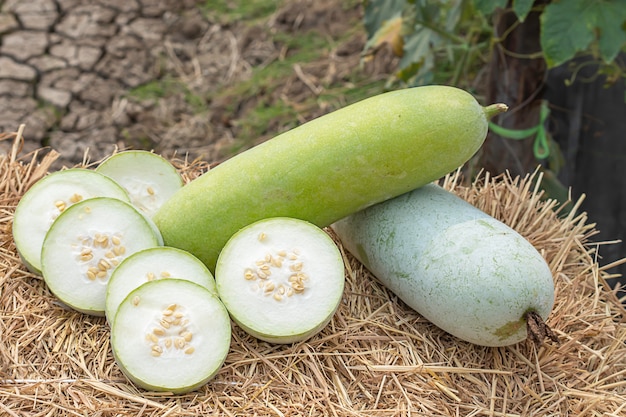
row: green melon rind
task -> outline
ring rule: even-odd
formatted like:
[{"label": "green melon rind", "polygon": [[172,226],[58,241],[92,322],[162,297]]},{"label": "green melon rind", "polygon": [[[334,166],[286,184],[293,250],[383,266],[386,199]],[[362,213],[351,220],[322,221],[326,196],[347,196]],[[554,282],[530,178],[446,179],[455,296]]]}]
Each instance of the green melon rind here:
[{"label": "green melon rind", "polygon": [[[38,181],[23,195],[18,204],[14,214],[12,230],[17,251],[24,265],[33,273],[41,275],[41,248],[46,233],[59,212],[55,205],[56,201],[62,200],[71,206],[69,199],[75,192],[81,195],[86,199],[99,196],[116,198],[129,202],[130,200],[125,190],[119,185],[108,177],[90,170],[82,168],[72,168],[49,174]],[[58,187],[64,190],[51,196],[46,194],[52,187]],[[38,241],[32,244],[33,238]]]},{"label": "green melon rind", "polygon": [[[221,369],[230,349],[231,329],[230,319],[226,309],[218,297],[206,288],[191,281],[166,278],[145,283],[132,291],[120,305],[119,310],[111,327],[111,346],[114,359],[126,377],[141,388],[154,391],[165,391],[177,394],[181,394],[196,390],[209,382]],[[145,332],[151,329],[148,327],[139,329],[133,325],[137,323],[135,317],[142,317],[133,311],[135,297],[139,297],[142,301],[146,297],[150,297],[153,303],[161,303],[163,307],[176,302],[183,304],[190,301],[192,297],[199,297],[201,305],[210,311],[202,322],[205,331],[210,325],[212,331],[210,343],[215,343],[212,347],[200,344],[195,346],[195,353],[201,353],[215,355],[208,368],[203,368],[200,363],[195,363],[194,368],[206,373],[183,385],[158,383],[153,380],[154,375],[147,375],[143,372],[138,372],[136,364],[126,363],[128,356],[123,350],[131,346],[145,346]],[[150,350],[147,346],[146,354],[148,373],[155,372],[158,377],[179,371],[180,366],[173,366],[154,357],[150,356]],[[169,296],[175,292],[166,288],[174,283],[177,288],[188,287],[190,295],[183,300],[177,300]]]},{"label": "green melon rind", "polygon": [[[334,314],[330,314],[327,320],[321,322],[316,327],[310,328],[308,331],[297,333],[276,335],[271,333],[264,332],[260,332],[253,327],[248,326],[246,323],[239,321],[236,318],[232,317],[234,322],[243,330],[248,334],[260,340],[274,344],[292,344],[305,341],[321,332],[330,322]],[[340,303],[338,302],[333,311],[336,311]]]},{"label": "green melon rind", "polygon": [[489,117],[506,109],[505,105],[480,106],[472,95],[458,88],[442,86],[425,86],[389,92],[369,98],[323,116],[295,128],[223,162],[183,187],[159,209],[153,218],[163,235],[165,244],[187,250],[202,260],[214,272],[217,259],[226,241],[239,229],[258,220],[271,217],[291,217],[306,220],[320,227],[328,226],[339,219],[368,206],[404,193],[433,181],[456,169],[472,157],[482,144],[487,134]]}]

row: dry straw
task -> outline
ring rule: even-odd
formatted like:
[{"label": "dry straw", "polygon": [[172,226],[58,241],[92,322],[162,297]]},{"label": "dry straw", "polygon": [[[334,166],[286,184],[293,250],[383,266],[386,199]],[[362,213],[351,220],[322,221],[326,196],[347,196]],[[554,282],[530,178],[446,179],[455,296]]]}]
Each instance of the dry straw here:
[{"label": "dry straw", "polygon": [[[493,178],[485,175],[471,186],[460,186],[458,175],[447,178],[445,186],[488,213],[514,227],[540,250],[550,264],[556,284],[556,304],[548,323],[560,338],[560,346],[548,340],[539,347],[527,341],[510,347],[494,348],[479,347],[459,340],[434,327],[381,286],[357,261],[344,251],[347,283],[343,300],[333,320],[322,333],[305,342],[292,345],[271,345],[254,339],[235,327],[229,357],[218,376],[198,391],[183,395],[147,392],[131,385],[114,363],[109,344],[109,329],[104,319],[86,316],[63,308],[48,291],[41,278],[28,272],[17,257],[11,234],[12,213],[21,195],[48,171],[56,153],[20,155],[20,133],[5,136],[15,138],[11,153],[0,157],[1,216],[0,305],[0,416],[194,416],[198,415],[255,416],[626,416],[626,330],[624,309],[605,282],[610,275],[596,264],[597,245],[590,243],[595,231],[584,213],[557,216],[554,202],[543,200],[534,185],[536,176],[513,179],[503,175]],[[206,163],[179,161],[188,181],[209,167]]]}]

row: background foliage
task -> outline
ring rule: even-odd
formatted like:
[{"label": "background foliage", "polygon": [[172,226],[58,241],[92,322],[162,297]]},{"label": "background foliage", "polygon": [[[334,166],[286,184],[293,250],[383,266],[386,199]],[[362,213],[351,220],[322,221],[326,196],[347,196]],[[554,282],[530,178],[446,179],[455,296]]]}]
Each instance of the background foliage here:
[{"label": "background foliage", "polygon": [[396,54],[401,57],[398,67],[397,78],[408,85],[420,85],[436,81],[441,77],[447,77],[447,81],[455,86],[464,82],[462,76],[473,75],[488,58],[492,46],[508,34],[495,37],[492,23],[494,16],[499,10],[510,8],[518,17],[518,24],[522,24],[532,10],[541,12],[540,49],[535,54],[544,58],[548,69],[564,64],[581,55],[590,55],[600,64],[599,73],[606,75],[609,82],[625,75],[625,65],[616,59],[620,51],[626,50],[626,0],[578,0],[556,1],[538,5],[532,0],[367,0],[364,21],[368,36],[365,57],[388,42]]}]

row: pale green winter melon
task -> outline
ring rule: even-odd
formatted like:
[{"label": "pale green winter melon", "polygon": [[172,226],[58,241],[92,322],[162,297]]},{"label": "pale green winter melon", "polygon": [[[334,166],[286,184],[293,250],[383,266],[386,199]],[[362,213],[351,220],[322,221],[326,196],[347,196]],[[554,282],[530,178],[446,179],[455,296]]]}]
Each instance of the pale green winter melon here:
[{"label": "pale green winter melon", "polygon": [[470,93],[453,87],[425,86],[389,92],[356,103],[313,120],[242,153],[221,164],[182,188],[160,208],[154,217],[167,245],[187,250],[202,260],[213,273],[217,258],[227,240],[241,228],[258,220],[270,217],[291,217],[308,221],[320,227],[324,227],[349,214],[431,182],[454,170],[473,156],[485,139],[489,116],[505,110],[505,105],[493,105],[483,109]]},{"label": "pale green winter melon", "polygon": [[552,309],[554,300],[554,286],[552,274],[544,258],[530,243],[514,230],[453,194],[434,184],[430,184],[349,216],[332,225],[345,248],[359,260],[387,287],[409,306],[440,328],[461,339],[483,346],[501,346],[510,345],[526,339],[528,313],[535,313],[545,321]]}]

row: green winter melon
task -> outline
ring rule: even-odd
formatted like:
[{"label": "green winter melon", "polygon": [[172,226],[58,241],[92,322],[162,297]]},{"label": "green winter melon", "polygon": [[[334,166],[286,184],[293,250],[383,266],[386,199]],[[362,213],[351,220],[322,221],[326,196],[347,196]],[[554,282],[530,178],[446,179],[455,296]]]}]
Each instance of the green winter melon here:
[{"label": "green winter melon", "polygon": [[213,273],[220,252],[229,238],[241,228],[258,220],[271,217],[289,217],[305,220],[322,228],[351,213],[409,191],[435,180],[456,169],[472,157],[486,138],[489,117],[507,109],[501,104],[482,107],[472,95],[458,88],[443,86],[425,86],[388,92],[361,101],[320,117],[273,138],[222,163],[185,186],[164,203],[153,217],[163,236],[165,244],[187,250],[203,261]]}]

